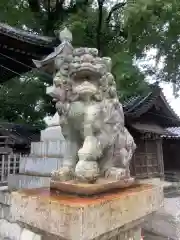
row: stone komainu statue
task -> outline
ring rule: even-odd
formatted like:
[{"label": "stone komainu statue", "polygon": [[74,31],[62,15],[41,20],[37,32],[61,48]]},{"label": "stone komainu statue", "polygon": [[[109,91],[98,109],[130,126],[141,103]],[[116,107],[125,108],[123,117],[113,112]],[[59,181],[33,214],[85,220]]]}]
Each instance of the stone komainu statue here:
[{"label": "stone komainu statue", "polygon": [[56,100],[56,106],[60,119],[60,124],[62,128],[62,132],[67,142],[67,147],[64,158],[63,167],[52,174],[53,178],[62,181],[67,181],[75,177],[79,180],[91,183],[96,181],[99,176],[118,180],[130,177],[129,168],[129,164],[136,146],[132,137],[124,125],[124,116],[122,106],[119,101],[116,90],[116,84],[113,76],[111,73],[111,58],[99,58],[97,49],[89,48],[73,48],[68,39],[64,37],[61,50],[55,59],[56,68],[57,70],[54,77],[54,85],[51,91],[47,92]]}]

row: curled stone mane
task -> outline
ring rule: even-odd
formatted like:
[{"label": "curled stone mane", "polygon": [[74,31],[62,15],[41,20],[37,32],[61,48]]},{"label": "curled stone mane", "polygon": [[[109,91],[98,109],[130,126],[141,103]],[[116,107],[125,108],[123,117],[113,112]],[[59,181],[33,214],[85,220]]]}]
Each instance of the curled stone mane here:
[{"label": "curled stone mane", "polygon": [[[56,84],[56,79],[61,79],[61,88],[68,93],[66,96],[66,100],[71,102],[75,101],[79,98],[78,93],[73,90],[73,87],[80,85],[79,79],[88,78],[92,78],[97,87],[97,91],[93,94],[92,98],[96,101],[101,101],[106,98],[110,99],[114,98],[118,99],[116,91],[116,85],[114,77],[111,73],[111,58],[99,58],[97,55],[97,50],[89,48],[82,49],[84,48],[78,48],[73,51],[74,57],[71,62],[69,62],[67,75],[63,77],[60,71],[56,75],[54,81]],[[70,57],[67,58],[70,59]]]}]

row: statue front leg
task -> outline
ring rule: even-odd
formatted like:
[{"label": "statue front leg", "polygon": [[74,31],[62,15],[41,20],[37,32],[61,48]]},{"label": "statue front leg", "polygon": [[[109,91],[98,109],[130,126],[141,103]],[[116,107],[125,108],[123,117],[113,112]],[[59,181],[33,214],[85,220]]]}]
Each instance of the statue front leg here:
[{"label": "statue front leg", "polygon": [[78,180],[85,182],[95,182],[98,177],[100,173],[99,166],[98,162],[97,161],[102,154],[102,150],[98,140],[95,136],[87,136],[85,139],[83,146],[78,152],[79,161],[78,162],[75,169],[75,173]]}]

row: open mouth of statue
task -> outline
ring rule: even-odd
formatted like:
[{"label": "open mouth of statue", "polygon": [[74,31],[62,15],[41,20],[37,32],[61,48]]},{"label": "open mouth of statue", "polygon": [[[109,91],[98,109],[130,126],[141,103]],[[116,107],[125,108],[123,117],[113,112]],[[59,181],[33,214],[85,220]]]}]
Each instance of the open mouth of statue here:
[{"label": "open mouth of statue", "polygon": [[97,92],[97,88],[92,84],[88,82],[85,82],[81,84],[76,87],[75,88],[75,92],[81,95],[83,94],[83,95],[87,94],[88,95],[93,95]]},{"label": "open mouth of statue", "polygon": [[73,69],[70,74],[70,77],[74,79],[75,81],[79,79],[77,78],[82,78],[80,79],[86,78],[99,79],[101,77],[101,73],[99,72],[97,68],[96,68],[91,65],[92,66],[86,66],[86,67],[84,66]]}]

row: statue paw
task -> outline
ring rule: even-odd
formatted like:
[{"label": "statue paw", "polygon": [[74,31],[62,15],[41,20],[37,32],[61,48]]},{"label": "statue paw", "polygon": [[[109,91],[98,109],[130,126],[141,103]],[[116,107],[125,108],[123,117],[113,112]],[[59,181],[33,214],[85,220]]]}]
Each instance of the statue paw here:
[{"label": "statue paw", "polygon": [[119,180],[127,178],[127,170],[123,168],[110,167],[112,168],[105,170],[105,178],[113,179],[115,180]]},{"label": "statue paw", "polygon": [[74,175],[74,171],[72,167],[64,166],[66,167],[63,167],[56,171],[53,171],[51,174],[53,180],[63,181],[67,181],[72,180]]},{"label": "statue paw", "polygon": [[75,175],[78,180],[82,182],[85,182],[92,183],[96,181],[100,173],[98,165],[99,164],[95,161],[79,161],[76,166],[75,171]]}]

